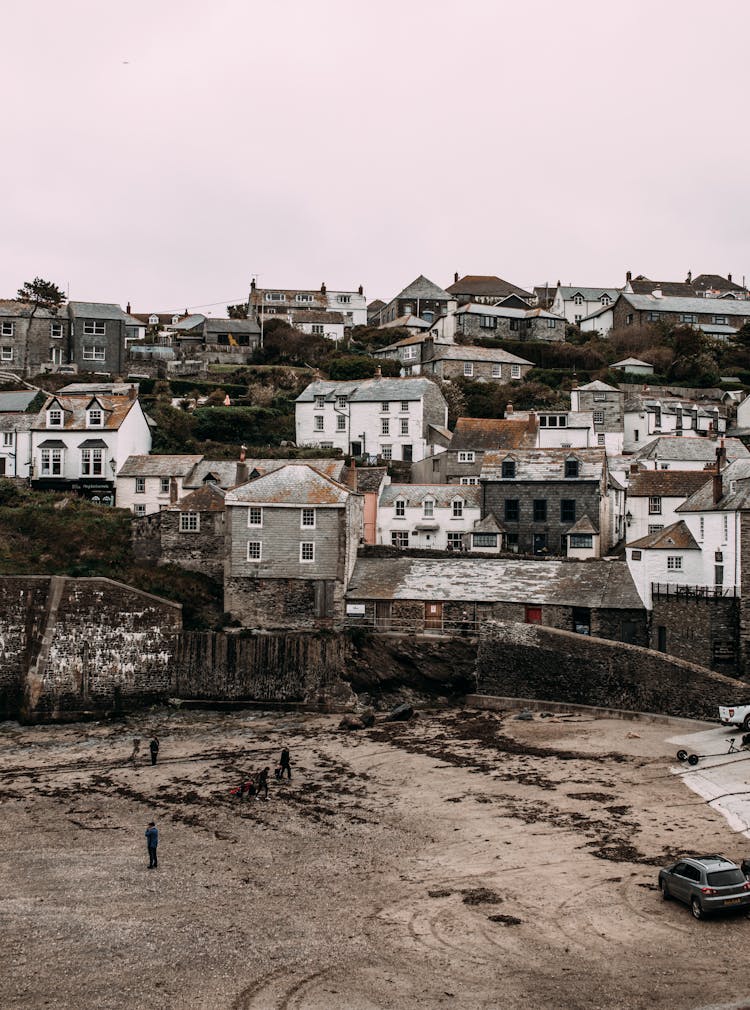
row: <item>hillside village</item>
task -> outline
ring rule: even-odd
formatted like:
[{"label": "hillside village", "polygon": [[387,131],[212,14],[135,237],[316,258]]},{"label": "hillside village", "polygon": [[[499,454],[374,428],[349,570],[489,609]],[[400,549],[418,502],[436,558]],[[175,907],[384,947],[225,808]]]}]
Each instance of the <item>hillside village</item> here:
[{"label": "hillside village", "polygon": [[[489,617],[537,625],[643,646],[734,676],[748,675],[750,555],[750,291],[728,276],[688,273],[685,281],[654,281],[628,272],[621,288],[543,284],[525,288],[495,276],[457,274],[446,288],[421,275],[388,300],[367,300],[363,290],[261,288],[253,281],[245,304],[228,306],[226,318],[50,297],[48,281],[0,301],[0,477],[4,479],[5,518],[50,494],[124,516],[134,565],[210,581],[216,588],[210,627],[265,632],[350,631],[472,637]],[[54,564],[42,556],[36,574],[59,574]],[[3,562],[4,575],[20,571],[12,553]]]}]

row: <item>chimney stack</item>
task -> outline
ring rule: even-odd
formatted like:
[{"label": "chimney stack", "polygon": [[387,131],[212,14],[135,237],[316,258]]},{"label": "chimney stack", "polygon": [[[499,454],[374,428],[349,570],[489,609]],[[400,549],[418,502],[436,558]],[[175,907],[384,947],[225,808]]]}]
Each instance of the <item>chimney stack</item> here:
[{"label": "chimney stack", "polygon": [[686,281],[687,285],[692,283],[692,271],[688,270]]},{"label": "chimney stack", "polygon": [[251,292],[255,292],[256,288],[256,282],[255,278],[252,278],[250,288]]},{"label": "chimney stack", "polygon": [[[126,311],[128,315],[131,313],[131,304],[128,300],[126,307]],[[731,274],[729,278],[731,281]]]},{"label": "chimney stack", "polygon": [[360,284],[358,288],[358,293],[361,297],[363,294],[363,285]]},{"label": "chimney stack", "polygon": [[719,445],[716,450],[716,468],[718,474],[726,467],[726,450],[724,440],[722,437]]},{"label": "chimney stack", "polygon": [[327,288],[325,283],[324,281],[321,285],[321,294],[325,295],[327,292]]},{"label": "chimney stack", "polygon": [[713,504],[715,505],[719,503],[723,496],[723,478],[720,472],[713,475]]},{"label": "chimney stack", "polygon": [[727,279],[730,284],[732,283],[732,274],[730,273],[727,274]]},{"label": "chimney stack", "polygon": [[505,409],[505,417],[508,418],[514,411],[514,406],[512,402],[507,402]]},{"label": "chimney stack", "polygon": [[131,384],[128,389],[128,401],[134,401],[137,397],[137,391],[135,385]]},{"label": "chimney stack", "polygon": [[458,272],[454,272],[454,283],[457,283],[459,279],[459,275]]},{"label": "chimney stack", "polygon": [[630,283],[632,279],[632,274],[630,270],[629,269],[626,273],[626,283]]},{"label": "chimney stack", "polygon": [[175,477],[171,477],[169,485],[169,497],[170,505],[174,505],[178,499],[178,495],[177,482]]}]

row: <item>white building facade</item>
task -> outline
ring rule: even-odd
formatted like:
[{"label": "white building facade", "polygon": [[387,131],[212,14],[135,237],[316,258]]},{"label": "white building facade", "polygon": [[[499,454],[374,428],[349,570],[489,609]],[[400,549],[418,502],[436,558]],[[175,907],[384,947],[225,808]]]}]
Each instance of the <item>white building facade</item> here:
[{"label": "white building facade", "polygon": [[463,551],[470,548],[469,535],[481,516],[481,489],[477,486],[414,484],[390,484],[383,487],[378,504],[377,529],[378,542],[403,549],[410,548]]}]

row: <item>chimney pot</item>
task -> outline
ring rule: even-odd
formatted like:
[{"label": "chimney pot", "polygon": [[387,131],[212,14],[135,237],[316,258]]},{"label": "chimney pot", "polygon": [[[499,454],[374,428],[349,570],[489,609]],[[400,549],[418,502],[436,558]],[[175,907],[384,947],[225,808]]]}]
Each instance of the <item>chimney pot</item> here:
[{"label": "chimney pot", "polygon": [[459,275],[458,272],[454,272],[454,283],[457,283],[459,279]]},{"label": "chimney pot", "polygon": [[719,503],[723,496],[723,479],[721,473],[716,473],[713,477],[713,504],[715,505]]},{"label": "chimney pot", "polygon": [[732,283],[732,274],[730,273],[727,274],[727,279],[729,283]]},{"label": "chimney pot", "polygon": [[[131,314],[131,303],[128,301],[126,306],[126,310],[127,314]],[[731,280],[731,274],[729,279]]]},{"label": "chimney pot", "polygon": [[363,285],[360,284],[358,288],[358,293],[361,297],[363,294]]},{"label": "chimney pot", "polygon": [[137,393],[135,385],[131,384],[128,389],[128,399],[133,402],[137,397]]},{"label": "chimney pot", "polygon": [[632,273],[629,269],[626,273],[626,283],[630,283],[632,279]]},{"label": "chimney pot", "polygon": [[380,365],[378,365],[376,369],[374,379],[378,380],[382,378],[382,370]]}]

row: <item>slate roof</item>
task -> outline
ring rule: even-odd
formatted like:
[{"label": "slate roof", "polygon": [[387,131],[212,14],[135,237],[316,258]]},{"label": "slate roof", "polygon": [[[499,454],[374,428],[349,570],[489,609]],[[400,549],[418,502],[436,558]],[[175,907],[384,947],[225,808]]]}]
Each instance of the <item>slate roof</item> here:
[{"label": "slate roof", "polygon": [[588,515],[583,515],[576,523],[567,530],[568,535],[588,534],[599,535],[599,531],[598,527],[594,525]]},{"label": "slate roof", "polygon": [[[24,302],[17,299],[0,299],[0,316],[5,317],[25,317],[30,316],[34,307],[32,303],[28,302]],[[34,318],[51,319],[65,319],[65,307],[64,305],[55,313],[43,307],[38,307],[34,313]]]},{"label": "slate roof", "polygon": [[[515,481],[532,481],[541,482],[564,481],[601,481],[607,469],[606,452],[604,448],[585,449],[575,448],[548,448],[505,451],[486,451],[484,455],[480,479],[484,481],[501,481],[509,484]],[[516,462],[515,478],[502,478],[502,463],[510,457]],[[565,461],[574,459],[579,461],[579,473],[577,478],[565,477]]]},{"label": "slate roof", "polygon": [[634,294],[642,294],[649,295],[655,290],[660,290],[664,296],[675,297],[690,297],[694,296],[694,290],[691,284],[684,282],[658,281],[651,280],[641,275],[629,281]]},{"label": "slate roof", "polygon": [[178,333],[186,333],[198,327],[202,327],[202,324],[207,317],[201,314],[192,314],[182,318],[178,323],[169,325],[171,330]]},{"label": "slate roof", "polygon": [[711,480],[711,473],[704,470],[671,470],[641,470],[631,476],[628,488],[628,497],[669,497],[686,499]]},{"label": "slate roof", "polygon": [[409,298],[413,299],[450,300],[451,296],[448,292],[441,288],[423,275],[420,275],[402,290],[396,297],[396,299],[405,299]]},{"label": "slate roof", "polygon": [[675,510],[680,513],[686,512],[727,511],[746,510],[750,509],[750,459],[739,459],[729,464],[721,473],[723,494],[718,503],[714,504],[713,497],[713,479],[711,479]]},{"label": "slate roof", "polygon": [[477,485],[439,484],[392,484],[383,486],[379,502],[380,507],[392,506],[397,499],[403,499],[408,506],[421,505],[426,499],[432,499],[437,507],[451,508],[454,499],[460,499],[466,502],[466,507],[479,508],[481,504],[481,495],[482,489]]},{"label": "slate roof", "polygon": [[[663,436],[653,440],[645,445],[632,456],[633,460],[656,459],[666,462],[681,460],[703,462],[714,462],[716,458],[716,450],[720,443],[716,440],[700,437]],[[750,457],[750,452],[740,440],[735,438],[725,438],[724,443],[728,460]]]},{"label": "slate roof", "polygon": [[465,294],[486,297],[504,298],[511,294],[515,294],[525,299],[532,298],[531,293],[510,282],[493,275],[466,275],[445,289],[449,293],[455,295]]},{"label": "slate roof", "polygon": [[76,301],[69,301],[68,306],[75,318],[82,318],[125,321],[126,313],[119,305],[112,303],[103,303]]},{"label": "slate roof", "polygon": [[260,334],[260,326],[255,318],[243,319],[235,319],[216,317],[208,317],[205,321],[205,329],[207,334],[214,333],[225,333]]},{"label": "slate roof", "polygon": [[200,454],[185,454],[163,455],[156,454],[152,455],[130,455],[118,473],[118,477],[133,477],[137,476],[150,477],[186,477],[203,458]]},{"label": "slate roof", "polygon": [[181,512],[194,511],[198,512],[211,511],[225,511],[225,491],[217,485],[209,483],[191,492],[175,503],[169,506],[167,510]]},{"label": "slate roof", "polygon": [[451,440],[450,451],[479,451],[491,449],[509,449],[532,448],[536,445],[537,422],[530,417],[526,419],[494,419],[461,417],[457,421]]},{"label": "slate roof", "polygon": [[447,559],[389,558],[358,558],[347,592],[347,599],[407,599],[425,601],[494,602],[516,602],[535,605],[589,606],[593,608],[644,609],[626,563],[602,560],[580,561],[545,560],[539,561],[460,557]]},{"label": "slate roof", "polygon": [[38,390],[22,390],[16,391],[0,392],[0,413],[11,412],[20,412],[25,411],[37,395]]},{"label": "slate roof", "polygon": [[105,381],[101,382],[72,382],[62,387],[57,391],[58,395],[77,395],[88,394],[90,397],[96,394],[119,395],[127,395],[130,389],[134,388],[137,392],[139,387],[138,383],[128,382],[112,382]]},{"label": "slate roof", "polygon": [[344,324],[344,318],[342,313],[338,311],[302,309],[293,309],[289,312],[294,323],[319,323]]},{"label": "slate roof", "polygon": [[565,322],[565,318],[541,308],[530,308],[524,309],[503,305],[487,305],[479,303],[468,303],[459,307],[456,311],[456,316],[464,314],[486,316],[490,316],[498,318],[524,319],[535,318],[553,319]]},{"label": "slate roof", "polygon": [[0,415],[0,431],[28,431],[33,428],[36,415],[32,413],[18,412],[5,412]]},{"label": "slate roof", "polygon": [[693,278],[691,282],[692,288],[697,291],[706,290],[716,290],[744,292],[742,286],[720,275],[701,274]]},{"label": "slate roof", "polygon": [[[417,333],[383,347],[375,349],[371,352],[374,357],[385,352],[397,349],[404,346],[421,345],[429,338],[427,334],[421,333]],[[387,328],[393,324],[385,324],[380,328]],[[417,317],[402,317],[415,319]],[[423,322],[421,319],[419,322]]]},{"label": "slate roof", "polygon": [[[732,336],[738,333],[738,328],[726,324],[704,323],[697,323],[697,328],[706,333],[728,336]],[[750,305],[748,305],[747,311],[750,316]]]},{"label": "slate roof", "polygon": [[[238,460],[209,460],[201,457],[194,469],[183,481],[183,487],[190,488],[202,486],[210,475],[214,476],[219,486],[225,489],[235,487],[239,482],[237,478]],[[328,459],[310,459],[304,461],[320,472],[337,481],[342,481],[346,467],[345,461],[340,458],[330,458]],[[286,465],[291,461],[286,459],[245,459],[248,474],[266,475]]]},{"label": "slate roof", "polygon": [[570,300],[577,294],[581,294],[586,301],[599,301],[603,295],[607,295],[613,303],[621,292],[618,288],[595,287],[589,287],[561,286],[556,289],[562,296],[564,300]]},{"label": "slate roof", "polygon": [[343,507],[352,491],[344,485],[324,475],[306,463],[295,462],[286,464],[273,472],[257,478],[230,491],[226,497],[227,505],[259,504],[264,505],[303,505]]},{"label": "slate roof", "polygon": [[650,294],[637,294],[623,293],[621,297],[636,309],[642,311],[657,311],[684,314],[707,314],[743,316],[750,316],[750,303],[743,301],[699,297],[692,293],[692,297],[672,297],[665,295],[661,297],[655,297]]},{"label": "slate roof", "polygon": [[[63,395],[59,394],[48,397],[44,406],[36,416],[33,429],[53,432],[65,430],[115,430],[119,428],[132,408],[138,403],[138,399],[132,400],[125,396],[109,396],[101,394]],[[86,410],[95,398],[104,410],[103,424],[100,429],[87,429],[86,420]],[[48,428],[46,422],[46,411],[55,400],[64,411],[62,427]]]},{"label": "slate roof", "polygon": [[634,357],[628,357],[610,365],[611,368],[626,368],[631,365],[648,367],[653,371],[654,367],[652,364]]},{"label": "slate roof", "polygon": [[487,361],[497,363],[503,363],[533,366],[533,363],[500,348],[488,348],[470,345],[434,344],[432,356],[427,359],[429,361],[450,360]]},{"label": "slate roof", "polygon": [[413,314],[408,314],[382,324],[380,328],[416,328],[428,330],[435,324],[430,323]]},{"label": "slate roof", "polygon": [[619,392],[621,391],[617,388],[599,380],[595,380],[577,387],[574,387],[581,391],[606,392]]},{"label": "slate roof", "polygon": [[[356,482],[356,489],[361,493],[369,492],[373,493],[378,491],[384,478],[387,474],[387,467],[373,467],[361,468],[357,467],[354,471]],[[321,468],[316,465],[317,470]],[[335,476],[332,473],[328,476]]]},{"label": "slate roof", "polygon": [[505,532],[507,528],[498,520],[494,513],[488,513],[485,517],[475,521],[472,530],[473,533],[480,533],[484,532],[491,533],[497,532],[500,533]]},{"label": "slate roof", "polygon": [[628,548],[673,550],[678,549],[690,549],[701,550],[689,529],[683,520],[679,521],[626,545]]},{"label": "slate roof", "polygon": [[355,380],[316,380],[309,384],[297,398],[296,402],[313,402],[316,396],[323,396],[330,401],[336,397],[346,395],[350,402],[375,402],[405,400],[419,400],[436,385],[426,378],[384,378],[377,379]]}]

